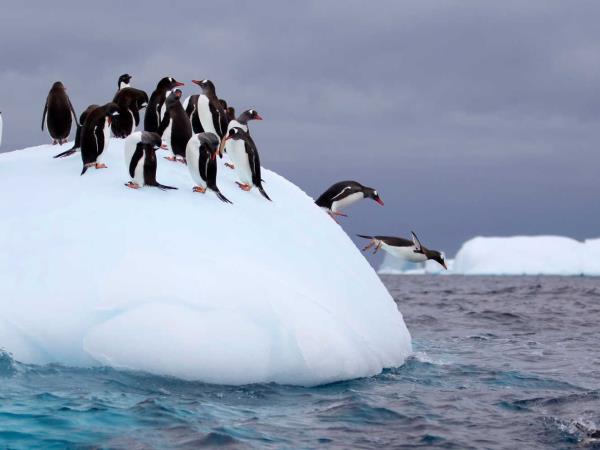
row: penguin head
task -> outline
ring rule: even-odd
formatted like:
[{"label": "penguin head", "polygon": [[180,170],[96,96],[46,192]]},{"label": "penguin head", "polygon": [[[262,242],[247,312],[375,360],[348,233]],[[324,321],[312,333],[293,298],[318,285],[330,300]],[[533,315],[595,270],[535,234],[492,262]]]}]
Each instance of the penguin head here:
[{"label": "penguin head", "polygon": [[57,81],[53,83],[51,90],[59,90],[63,91],[66,90],[66,89],[61,81]]},{"label": "penguin head", "polygon": [[436,261],[438,263],[447,270],[448,268],[445,261],[443,254],[441,252],[434,250],[426,250],[426,253],[427,259]]},{"label": "penguin head", "polygon": [[225,141],[230,140],[237,140],[244,139],[244,138],[246,134],[243,129],[242,129],[238,127],[232,127],[228,132],[226,138],[225,136]]},{"label": "penguin head", "polygon": [[378,193],[375,189],[368,187],[364,187],[363,189],[363,193],[365,198],[370,198],[377,202],[379,204],[383,206],[384,204]]},{"label": "penguin head", "polygon": [[261,116],[259,114],[255,109],[249,109],[245,111],[239,116],[238,121],[239,122],[243,124],[247,124],[249,120],[263,120]]},{"label": "penguin head", "polygon": [[155,150],[161,148],[162,146],[162,140],[161,136],[157,133],[144,131],[141,136],[141,143],[144,144],[152,145]]},{"label": "penguin head", "polygon": [[172,77],[165,77],[161,79],[157,85],[157,90],[171,90],[175,88],[175,87],[182,86],[185,84],[180,82],[179,82]]},{"label": "penguin head", "polygon": [[193,83],[197,85],[202,89],[203,93],[215,93],[215,86],[211,80],[205,79],[203,80],[192,80]]},{"label": "penguin head", "polygon": [[167,108],[169,108],[179,102],[182,95],[182,91],[180,89],[174,88],[176,89],[172,89],[166,99],[165,103]]},{"label": "penguin head", "polygon": [[120,89],[125,86],[122,85],[129,85],[130,79],[131,81],[132,76],[128,74],[124,74],[120,76],[118,80],[118,88]]}]

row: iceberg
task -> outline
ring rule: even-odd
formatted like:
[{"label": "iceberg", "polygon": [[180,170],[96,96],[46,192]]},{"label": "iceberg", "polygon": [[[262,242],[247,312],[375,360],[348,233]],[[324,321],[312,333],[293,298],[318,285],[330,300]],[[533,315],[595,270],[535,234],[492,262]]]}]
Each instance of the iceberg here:
[{"label": "iceberg", "polygon": [[235,173],[219,164],[218,186],[234,205],[223,204],[214,194],[192,193],[193,182],[185,165],[163,160],[159,152],[158,181],[180,189],[166,192],[147,187],[136,191],[123,186],[129,180],[123,159],[123,140],[112,139],[105,153],[106,170],[90,170],[81,177],[81,158],[52,159],[59,147],[46,145],[0,155],[0,188],[2,193],[0,232],[0,345],[24,363],[55,363],[85,367],[104,365],[212,383],[235,384],[270,382],[308,386],[377,374],[384,368],[401,366],[411,351],[411,339],[400,311],[377,275],[346,234],[301,189],[275,173],[264,169],[265,188],[274,202],[266,201],[257,191],[243,192],[234,183]]},{"label": "iceberg", "polygon": [[452,273],[461,274],[486,275],[582,275],[595,276],[600,275],[600,239],[593,239],[580,242],[570,238],[558,236],[514,236],[512,237],[476,237],[464,243],[455,257]]}]

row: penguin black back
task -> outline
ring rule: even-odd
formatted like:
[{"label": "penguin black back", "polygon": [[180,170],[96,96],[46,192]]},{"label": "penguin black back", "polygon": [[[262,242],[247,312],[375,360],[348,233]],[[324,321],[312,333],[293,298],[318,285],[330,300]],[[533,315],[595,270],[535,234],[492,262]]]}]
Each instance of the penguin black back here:
[{"label": "penguin black back", "polygon": [[66,142],[71,130],[72,122],[73,117],[77,123],[76,114],[62,82],[57,81],[52,86],[47,97],[44,109],[42,121],[42,131],[46,123],[49,134],[56,144]]},{"label": "penguin black back", "polygon": [[159,82],[156,88],[151,94],[144,119],[144,130],[152,132],[156,132],[161,122],[160,111],[163,104],[169,91],[178,86],[183,86],[183,83],[177,81],[172,77],[164,77]]},{"label": "penguin black back", "polygon": [[180,101],[181,91],[176,89],[170,93],[166,99],[166,112],[161,122],[157,133],[162,136],[169,123],[171,124],[171,149],[175,155],[181,156],[185,158],[186,146],[193,133],[191,123],[189,118]]}]

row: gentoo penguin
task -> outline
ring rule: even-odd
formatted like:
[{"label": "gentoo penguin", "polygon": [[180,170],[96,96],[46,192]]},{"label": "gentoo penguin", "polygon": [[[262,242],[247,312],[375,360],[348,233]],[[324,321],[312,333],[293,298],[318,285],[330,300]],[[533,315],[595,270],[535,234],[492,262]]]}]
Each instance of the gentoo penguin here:
[{"label": "gentoo penguin", "polygon": [[[191,117],[192,123],[199,124],[202,132],[211,132],[222,138],[226,134],[227,126],[227,116],[216,94],[214,84],[209,80],[192,80],[193,83],[198,85],[202,89],[202,93],[197,97],[191,96],[187,105],[189,111],[191,107]],[[197,116],[197,122],[195,121]]]},{"label": "gentoo penguin", "polygon": [[394,256],[408,261],[417,263],[429,260],[434,260],[447,269],[447,265],[441,252],[434,250],[430,250],[422,245],[415,233],[411,231],[412,237],[412,241],[405,238],[385,236],[377,236],[357,235],[362,238],[370,239],[370,242],[361,250],[366,251],[374,246],[373,254],[377,253],[378,249],[382,249]]},{"label": "gentoo penguin", "polygon": [[262,186],[261,169],[258,151],[252,137],[240,127],[234,127],[228,131],[225,142],[232,140],[234,145],[229,147],[228,155],[235,167],[236,172],[241,182],[236,182],[241,189],[248,192],[254,185],[267,200],[271,200]]},{"label": "gentoo penguin", "polygon": [[143,186],[148,186],[157,187],[162,190],[173,189],[178,188],[159,184],[156,179],[157,163],[156,154],[156,150],[161,148],[162,141],[158,133],[137,131],[133,133],[126,138],[124,145],[125,163],[132,180],[124,185],[133,189],[138,189]]},{"label": "gentoo penguin", "polygon": [[213,191],[222,202],[231,203],[220,191],[216,184],[217,170],[217,166],[216,155],[218,151],[219,143],[219,138],[213,133],[200,133],[192,136],[187,144],[185,153],[188,168],[192,178],[196,185],[193,189],[194,192],[205,193],[207,189]]},{"label": "gentoo penguin", "polygon": [[377,191],[371,187],[366,187],[355,181],[341,181],[333,185],[322,194],[315,202],[319,206],[327,211],[330,216],[335,220],[335,216],[342,216],[347,217],[347,215],[340,212],[340,210],[359,200],[366,198],[370,198],[383,206],[384,203],[379,196]]},{"label": "gentoo penguin", "polygon": [[99,105],[94,104],[88,106],[80,116],[79,121],[77,125],[75,139],[73,147],[70,149],[54,156],[54,158],[60,158],[72,155],[73,154],[80,149],[81,145],[81,133],[82,125],[84,124],[88,114],[95,108],[99,107]]},{"label": "gentoo penguin", "polygon": [[192,135],[192,127],[189,119],[180,101],[181,93],[180,89],[174,89],[165,100],[166,112],[161,122],[157,132],[168,145],[172,153],[167,159],[174,161],[178,158],[185,161],[186,147]]},{"label": "gentoo penguin", "polygon": [[106,168],[106,165],[101,162],[104,149],[108,145],[110,137],[110,127],[113,116],[119,116],[118,106],[114,103],[110,102],[102,106],[97,107],[89,112],[83,125],[81,131],[81,152],[83,167],[81,174],[82,175],[86,172],[88,168],[93,166],[97,169]]},{"label": "gentoo penguin", "polygon": [[163,104],[169,91],[179,86],[183,86],[184,84],[175,80],[173,77],[165,77],[160,80],[154,92],[151,94],[144,119],[144,130],[153,132],[157,131],[162,118],[160,113]]},{"label": "gentoo penguin", "polygon": [[[227,133],[233,128],[236,127],[243,129],[246,133],[250,134],[249,133],[248,121],[253,120],[263,120],[262,118],[255,109],[250,109],[245,111],[236,119],[230,120],[228,124]],[[229,155],[229,151],[234,144],[234,142],[230,140],[225,144],[222,142],[219,150],[221,154],[222,152],[223,145],[225,145],[225,150]],[[235,164],[225,163],[226,166],[232,169],[235,167]]]},{"label": "gentoo penguin", "polygon": [[147,95],[144,91],[131,87],[129,83],[132,77],[128,74],[124,74],[118,79],[119,88],[112,101],[119,106],[119,115],[114,118],[111,125],[112,132],[115,137],[122,138],[126,137],[135,131],[135,127],[139,124],[139,110],[147,106],[149,100]]},{"label": "gentoo penguin", "polygon": [[118,82],[118,90],[120,90],[124,88],[130,87],[130,81],[132,77],[132,76],[128,74],[124,74],[119,77]]},{"label": "gentoo penguin", "polygon": [[53,84],[47,98],[44,108],[41,129],[44,130],[44,124],[46,123],[48,131],[53,140],[53,145],[58,144],[62,144],[66,142],[71,130],[72,120],[71,113],[77,122],[76,114],[63,84],[59,80]]}]

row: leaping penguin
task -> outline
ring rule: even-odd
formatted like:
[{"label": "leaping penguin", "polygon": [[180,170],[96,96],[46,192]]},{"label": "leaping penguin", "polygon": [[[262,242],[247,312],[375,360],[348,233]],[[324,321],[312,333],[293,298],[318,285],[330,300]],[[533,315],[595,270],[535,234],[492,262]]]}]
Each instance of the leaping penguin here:
[{"label": "leaping penguin", "polygon": [[112,117],[119,115],[118,106],[114,103],[110,102],[102,106],[92,109],[88,114],[81,130],[81,152],[83,167],[81,175],[85,173],[89,167],[94,167],[97,169],[108,167],[101,161],[104,149],[108,145],[110,137],[110,128]]},{"label": "leaping penguin", "polygon": [[219,138],[213,133],[200,133],[192,136],[187,144],[185,154],[188,168],[192,178],[197,185],[193,188],[193,192],[205,193],[207,189],[213,191],[222,202],[231,203],[220,191],[216,184],[217,170],[217,166],[216,155],[218,151],[219,143]]},{"label": "leaping penguin", "polygon": [[192,135],[192,127],[189,119],[179,99],[182,93],[180,89],[174,89],[168,96],[165,102],[166,108],[166,112],[161,122],[157,132],[168,145],[172,155],[165,158],[172,161],[179,159],[185,162],[186,146]]},{"label": "leaping penguin", "polygon": [[62,82],[56,81],[53,85],[47,97],[44,109],[41,127],[42,131],[44,130],[44,124],[46,124],[48,132],[53,140],[52,145],[66,143],[71,129],[73,117],[77,123],[76,114]]},{"label": "leaping penguin", "polygon": [[233,161],[240,182],[236,182],[241,189],[245,191],[250,191],[253,186],[256,186],[260,192],[267,200],[272,201],[262,186],[261,169],[258,151],[252,137],[240,127],[231,128],[225,138],[226,143],[231,139],[233,144],[230,148],[229,158]]},{"label": "leaping penguin", "polygon": [[356,202],[365,198],[370,198],[383,206],[384,203],[379,196],[377,191],[371,187],[366,187],[355,181],[341,181],[333,185],[322,194],[315,202],[317,205],[326,210],[329,215],[335,220],[335,216],[342,216],[347,217],[347,215],[340,212],[340,210]]},{"label": "leaping penguin", "polygon": [[161,113],[161,109],[168,93],[170,91],[176,87],[185,85],[184,83],[178,82],[172,77],[164,77],[159,82],[155,90],[151,95],[149,100],[144,119],[144,130],[153,132],[157,131],[162,118]]},{"label": "leaping penguin", "polygon": [[361,250],[366,251],[374,247],[373,255],[380,249],[382,249],[393,256],[415,263],[421,263],[430,260],[434,260],[447,270],[447,266],[444,258],[441,252],[435,250],[431,250],[422,245],[415,233],[411,231],[412,241],[401,237],[381,236],[356,235],[362,238],[370,239],[370,242]]},{"label": "leaping penguin", "polygon": [[124,185],[133,189],[138,189],[143,186],[149,186],[156,187],[162,190],[178,189],[175,187],[163,185],[157,182],[156,177],[157,165],[156,150],[161,148],[162,141],[158,133],[137,131],[126,137],[124,145],[125,163],[132,180]]}]

